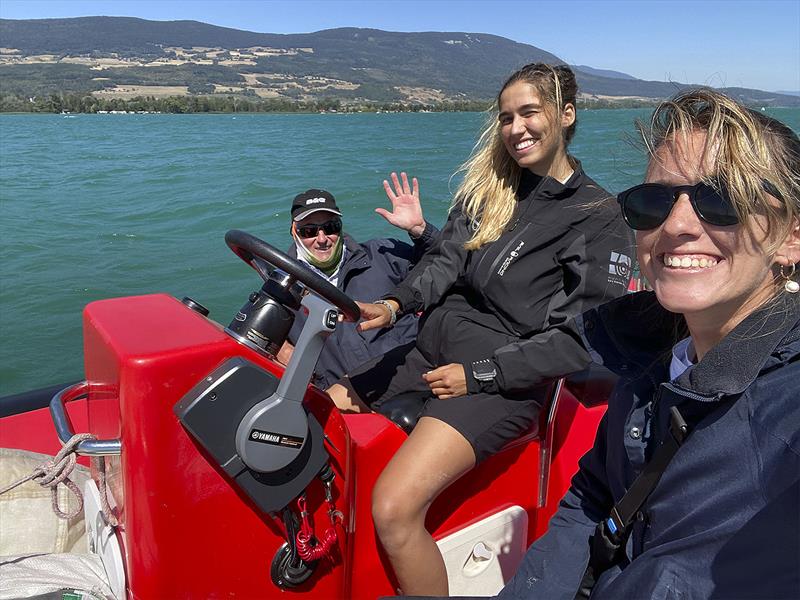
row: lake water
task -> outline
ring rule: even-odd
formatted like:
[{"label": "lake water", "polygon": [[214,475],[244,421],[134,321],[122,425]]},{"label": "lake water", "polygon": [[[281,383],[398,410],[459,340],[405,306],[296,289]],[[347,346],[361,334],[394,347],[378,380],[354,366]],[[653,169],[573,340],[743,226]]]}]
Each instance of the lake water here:
[{"label": "lake water", "polygon": [[[346,230],[360,239],[398,234],[372,210],[388,204],[381,183],[391,170],[404,170],[419,178],[425,214],[435,225],[443,223],[456,183],[450,176],[468,155],[485,116],[474,113],[431,113],[427,114],[216,115],[0,115],[0,395],[82,378],[81,310],[88,302],[103,298],[161,292],[194,298],[210,309],[212,318],[226,325],[261,279],[227,249],[223,237],[228,229],[246,230],[280,248],[288,247],[289,204],[296,193],[315,186],[330,190],[344,212]],[[571,149],[591,176],[613,193],[641,181],[645,158],[631,143],[634,118],[646,118],[648,110],[579,111],[578,133]],[[770,113],[800,131],[800,109],[773,109]]]}]

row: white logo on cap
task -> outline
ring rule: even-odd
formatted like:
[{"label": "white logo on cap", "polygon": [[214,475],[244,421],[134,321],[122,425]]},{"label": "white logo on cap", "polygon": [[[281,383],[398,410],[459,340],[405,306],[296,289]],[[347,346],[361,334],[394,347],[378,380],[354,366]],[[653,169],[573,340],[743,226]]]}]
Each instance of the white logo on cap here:
[{"label": "white logo on cap", "polygon": [[322,197],[319,197],[315,198],[311,198],[306,200],[306,205],[322,203],[326,202],[326,199]]}]

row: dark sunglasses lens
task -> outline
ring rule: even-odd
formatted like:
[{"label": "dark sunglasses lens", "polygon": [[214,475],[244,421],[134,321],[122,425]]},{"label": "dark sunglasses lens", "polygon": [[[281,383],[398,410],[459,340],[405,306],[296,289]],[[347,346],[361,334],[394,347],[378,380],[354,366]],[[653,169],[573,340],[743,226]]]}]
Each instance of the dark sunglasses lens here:
[{"label": "dark sunglasses lens", "polygon": [[296,228],[299,236],[303,238],[308,238],[315,237],[318,230],[318,226],[301,226]]},{"label": "dark sunglasses lens", "polygon": [[729,226],[737,224],[739,220],[733,204],[729,197],[727,192],[723,187],[715,188],[711,186],[703,184],[698,187],[695,193],[695,205],[700,217],[708,223],[713,225],[722,226]]},{"label": "dark sunglasses lens", "polygon": [[317,236],[320,229],[324,232],[325,235],[331,235],[340,233],[342,228],[342,224],[340,220],[333,221],[329,221],[318,225],[307,225],[296,228],[300,237],[305,238],[312,238]]},{"label": "dark sunglasses lens", "polygon": [[656,184],[646,184],[631,189],[620,194],[623,213],[626,221],[631,228],[638,230],[654,229],[663,223],[669,214],[672,207],[672,194],[669,188]]},{"label": "dark sunglasses lens", "polygon": [[333,220],[322,224],[322,229],[326,235],[331,235],[340,233],[342,228],[342,222],[339,220]]}]

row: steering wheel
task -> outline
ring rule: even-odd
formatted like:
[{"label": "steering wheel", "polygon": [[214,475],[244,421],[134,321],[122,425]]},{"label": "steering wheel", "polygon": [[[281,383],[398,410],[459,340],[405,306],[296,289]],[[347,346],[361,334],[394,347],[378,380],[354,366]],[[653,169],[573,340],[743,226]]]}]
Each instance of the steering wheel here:
[{"label": "steering wheel", "polygon": [[255,269],[253,265],[253,259],[258,258],[288,274],[292,278],[305,286],[311,291],[329,302],[342,312],[346,318],[352,321],[358,321],[361,315],[360,310],[355,302],[340,290],[309,269],[262,240],[241,230],[229,230],[225,236],[225,240],[230,249],[245,262]]}]

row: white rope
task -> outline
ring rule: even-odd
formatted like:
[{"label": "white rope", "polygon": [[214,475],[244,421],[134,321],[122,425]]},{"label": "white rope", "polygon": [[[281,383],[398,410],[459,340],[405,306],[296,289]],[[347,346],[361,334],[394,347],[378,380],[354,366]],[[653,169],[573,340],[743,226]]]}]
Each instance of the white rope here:
[{"label": "white rope", "polygon": [[[52,496],[52,507],[55,514],[60,518],[68,520],[74,518],[83,511],[83,497],[81,491],[75,483],[69,478],[76,464],[76,455],[75,450],[78,444],[85,440],[96,438],[93,434],[84,433],[75,435],[66,442],[56,456],[44,462],[29,475],[11,484],[0,490],[1,495],[29,481],[34,481],[43,487],[50,487]],[[58,495],[57,491],[58,485],[62,483],[73,493],[77,500],[78,505],[75,509],[69,512],[62,511],[58,503]],[[105,501],[105,493],[100,496]],[[103,485],[105,481],[103,476]]]},{"label": "white rope", "polygon": [[99,477],[99,492],[101,504],[101,511],[107,522],[113,527],[117,527],[119,523],[109,504],[107,496],[107,487],[105,463],[105,458],[102,456],[97,456],[92,459],[97,469]]}]

